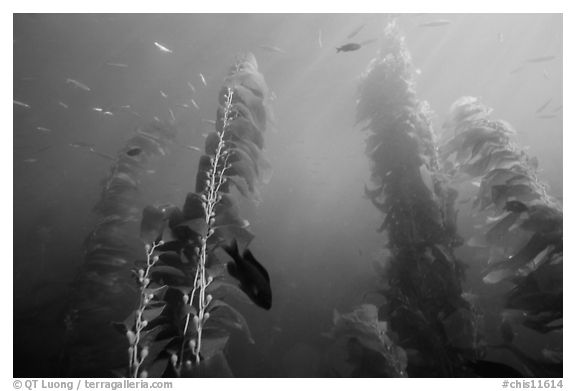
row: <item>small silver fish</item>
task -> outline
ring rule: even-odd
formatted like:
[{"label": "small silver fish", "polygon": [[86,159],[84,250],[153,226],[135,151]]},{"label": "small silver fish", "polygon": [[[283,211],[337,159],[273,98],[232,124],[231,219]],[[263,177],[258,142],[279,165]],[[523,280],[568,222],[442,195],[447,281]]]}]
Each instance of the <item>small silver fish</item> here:
[{"label": "small silver fish", "polygon": [[543,119],[552,119],[557,117],[557,114],[541,114],[543,115],[539,115],[538,118]]},{"label": "small silver fish", "polygon": [[184,108],[189,108],[190,106],[188,104],[184,103],[180,104],[177,104],[177,107]]},{"label": "small silver fish", "polygon": [[190,145],[186,145],[185,148],[187,148],[187,149],[199,152],[203,151],[198,147]]},{"label": "small silver fish", "polygon": [[40,126],[39,126],[37,127],[36,128],[36,129],[42,132],[48,133],[52,132],[52,130],[48,128]]},{"label": "small silver fish", "polygon": [[157,42],[154,42],[154,45],[161,51],[167,53],[172,53],[174,52],[165,46]]},{"label": "small silver fish", "polygon": [[31,107],[30,105],[25,103],[21,101],[15,100],[13,100],[13,104],[15,104],[15,105],[29,109]]},{"label": "small silver fish", "polygon": [[121,63],[107,62],[106,65],[111,67],[122,68],[126,68],[129,66],[126,64]]},{"label": "small silver fish", "polygon": [[67,78],[66,81],[66,83],[74,85],[76,87],[86,91],[91,91],[91,89],[85,84],[76,80],[71,78]]},{"label": "small silver fish", "polygon": [[193,93],[197,92],[196,91],[195,87],[194,86],[191,82],[187,82],[188,87],[190,88]]},{"label": "small silver fish", "polygon": [[160,94],[161,94],[163,98],[167,98],[168,97],[166,93],[161,90],[160,89]]},{"label": "small silver fish", "polygon": [[198,105],[195,101],[194,99],[190,99],[191,102],[194,107],[198,110],[200,109]]},{"label": "small silver fish", "polygon": [[202,122],[209,124],[213,124],[212,125],[216,124],[216,121],[215,120],[201,119],[201,123]]},{"label": "small silver fish", "polygon": [[103,112],[103,109],[100,107],[93,107],[92,110],[98,112]]},{"label": "small silver fish", "polygon": [[498,42],[500,43],[504,43],[504,34],[501,32],[499,32],[498,35]]},{"label": "small silver fish", "polygon": [[318,44],[320,48],[323,48],[322,31],[320,28],[318,31]]},{"label": "small silver fish", "polygon": [[130,109],[128,109],[127,112],[131,114],[140,118],[143,116],[134,110]]},{"label": "small silver fish", "polygon": [[270,52],[273,52],[282,54],[286,54],[286,52],[282,49],[278,47],[269,45],[259,45],[260,48]]},{"label": "small silver fish", "polygon": [[66,109],[70,108],[69,107],[67,104],[61,101],[59,101],[58,104],[62,107]]},{"label": "small silver fish", "polygon": [[419,24],[419,27],[435,27],[444,26],[452,23],[450,20],[442,19],[438,20],[435,20]]},{"label": "small silver fish", "polygon": [[70,145],[68,146],[75,148],[89,148],[89,149],[93,148],[93,145],[83,142],[73,142],[68,144]]},{"label": "small silver fish", "polygon": [[544,78],[547,78],[545,79],[550,80],[550,76],[548,72],[546,71],[548,70],[543,70],[542,75],[543,73]]},{"label": "small silver fish", "polygon": [[24,159],[23,162],[26,163],[35,163],[39,160],[35,158],[27,158],[29,159]]},{"label": "small silver fish", "polygon": [[114,113],[110,111],[105,111],[104,110],[103,115],[112,116],[114,115]]},{"label": "small silver fish", "polygon": [[535,63],[548,62],[553,60],[557,57],[552,55],[550,56],[543,56],[531,58],[526,60],[525,62],[528,63]]},{"label": "small silver fish", "polygon": [[171,117],[172,121],[175,121],[176,120],[173,112],[171,109],[168,109]]},{"label": "small silver fish", "polygon": [[207,87],[207,83],[205,78],[203,74],[201,73],[199,73],[199,76],[203,85],[206,87]]},{"label": "small silver fish", "polygon": [[351,32],[347,37],[347,39],[350,39],[357,35],[365,26],[364,24],[363,24]]},{"label": "small silver fish", "polygon": [[524,66],[522,65],[518,67],[513,69],[514,70],[510,71],[510,74],[516,74],[523,70],[524,68]]},{"label": "small silver fish", "polygon": [[549,106],[553,99],[551,98],[550,98],[545,102],[537,109],[536,114],[541,113],[543,111]]}]

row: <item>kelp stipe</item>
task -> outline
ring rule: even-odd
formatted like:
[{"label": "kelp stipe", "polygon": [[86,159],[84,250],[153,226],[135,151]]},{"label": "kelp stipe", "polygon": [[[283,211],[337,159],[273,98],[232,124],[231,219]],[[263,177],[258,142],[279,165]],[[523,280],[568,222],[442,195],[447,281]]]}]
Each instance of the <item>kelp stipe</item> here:
[{"label": "kelp stipe", "polygon": [[[248,297],[258,305],[268,309],[271,304],[271,294],[268,274],[247,248],[254,236],[248,229],[249,223],[240,216],[238,207],[231,194],[232,186],[241,194],[253,200],[259,200],[258,187],[269,179],[271,168],[262,152],[264,139],[263,134],[270,118],[266,104],[267,88],[253,55],[249,54],[239,60],[232,68],[220,92],[215,131],[207,135],[204,155],[200,157],[196,179],[196,192],[188,194],[182,209],[174,206],[146,207],[142,219],[141,236],[146,245],[147,261],[134,271],[137,276],[140,289],[140,301],[135,311],[119,328],[130,341],[128,376],[140,377],[179,376],[232,376],[223,352],[230,336],[230,329],[238,329],[244,332],[248,340],[253,343],[247,322],[237,310],[224,300],[231,295]],[[240,279],[240,287],[232,283],[226,275],[226,267],[232,277]],[[234,261],[227,264],[223,254],[228,254]]]},{"label": "kelp stipe", "polygon": [[[504,308],[522,313],[515,321],[514,327],[523,326],[542,334],[562,329],[563,303],[562,273],[563,253],[563,215],[560,205],[547,194],[546,187],[537,177],[536,160],[513,142],[514,131],[511,125],[503,121],[491,119],[490,115],[492,110],[473,97],[462,97],[453,104],[445,128],[450,137],[441,150],[445,164],[453,178],[463,177],[470,180],[479,180],[479,186],[472,207],[484,217],[490,214],[483,226],[485,232],[468,242],[472,246],[490,249],[492,261],[488,264],[484,282],[491,285],[505,280],[513,286],[505,295]],[[543,359],[535,360],[527,356],[512,345],[504,345],[499,348],[510,350],[522,363],[526,376],[547,377],[562,377],[561,345],[556,347],[559,351],[542,352]],[[512,343],[515,335],[510,331],[507,343]]]},{"label": "kelp stipe", "polygon": [[454,211],[455,190],[448,188],[439,173],[438,158],[432,130],[428,105],[418,99],[413,88],[411,59],[396,24],[392,22],[386,26],[379,55],[370,64],[360,83],[357,110],[357,120],[368,133],[366,153],[370,160],[374,188],[365,190],[366,195],[385,216],[379,231],[386,233],[388,254],[380,266],[384,286],[380,291],[387,303],[379,307],[378,317],[385,320],[396,337],[394,342],[408,352],[408,376],[445,377],[462,375],[465,355],[474,359],[477,354],[477,338],[476,315],[467,301],[462,296],[463,266],[453,253],[453,248],[462,243],[456,232],[456,215]]},{"label": "kelp stipe", "polygon": [[146,170],[154,159],[167,154],[177,132],[176,128],[167,123],[154,122],[136,131],[119,152],[107,178],[103,182],[102,193],[94,209],[97,220],[95,226],[85,239],[83,265],[73,284],[70,309],[66,317],[66,341],[63,354],[65,361],[63,370],[66,376],[110,376],[113,369],[119,365],[119,360],[124,357],[125,347],[122,339],[118,339],[116,333],[111,330],[110,323],[124,318],[136,299],[130,270],[133,266],[133,260],[139,257],[142,252],[141,243],[138,237],[138,222],[141,211],[140,184]]}]

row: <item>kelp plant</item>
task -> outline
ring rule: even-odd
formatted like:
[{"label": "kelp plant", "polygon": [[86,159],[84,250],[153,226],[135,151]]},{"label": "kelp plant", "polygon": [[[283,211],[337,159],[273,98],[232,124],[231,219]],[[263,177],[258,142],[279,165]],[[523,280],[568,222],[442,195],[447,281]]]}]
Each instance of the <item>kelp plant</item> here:
[{"label": "kelp plant", "polygon": [[125,317],[127,313],[126,309],[134,305],[135,297],[130,270],[133,265],[133,260],[142,253],[142,247],[137,234],[139,218],[142,208],[140,185],[152,161],[167,154],[176,136],[177,129],[169,123],[154,122],[142,128],[139,128],[118,153],[110,169],[110,173],[104,181],[100,198],[94,208],[97,219],[96,225],[88,235],[83,245],[84,255],[83,265],[73,284],[70,307],[66,317],[66,340],[63,355],[66,361],[62,368],[64,376],[111,376],[108,370],[118,364],[114,360],[122,341],[110,328],[110,322]]},{"label": "kelp plant", "polygon": [[461,177],[470,180],[478,180],[479,187],[472,206],[487,221],[482,225],[485,230],[480,237],[469,241],[470,246],[489,248],[489,260],[483,281],[488,284],[505,283],[512,287],[505,293],[503,320],[511,332],[502,334],[506,343],[498,347],[512,352],[523,363],[525,375],[540,377],[551,376],[562,377],[562,360],[561,345],[556,350],[544,349],[540,362],[528,357],[513,345],[514,334],[511,329],[513,322],[543,334],[562,330],[563,304],[562,270],[563,256],[563,214],[560,206],[547,192],[546,187],[537,176],[537,161],[513,141],[515,132],[509,123],[489,118],[492,110],[473,97],[462,97],[453,104],[445,128],[450,137],[442,149],[442,157],[447,170],[456,181]]},{"label": "kelp plant", "polygon": [[438,158],[430,120],[430,111],[426,102],[418,100],[413,87],[411,61],[403,39],[396,25],[393,21],[386,26],[379,54],[370,64],[360,84],[357,108],[357,120],[368,133],[366,153],[370,160],[374,187],[366,190],[366,195],[385,216],[379,231],[387,234],[387,255],[381,260],[382,294],[384,303],[379,305],[377,318],[388,321],[388,332],[395,344],[403,348],[407,355],[407,374],[412,377],[452,377],[462,375],[466,361],[476,359],[477,328],[475,322],[476,317],[470,305],[462,296],[463,266],[453,254],[453,249],[462,243],[456,233],[456,216],[453,206],[457,191],[447,187],[439,173]]},{"label": "kelp plant", "polygon": [[[235,308],[225,301],[232,295],[248,297],[256,304],[266,309],[270,308],[272,299],[268,274],[247,248],[254,236],[248,229],[249,223],[239,215],[239,209],[232,195],[232,188],[236,188],[239,193],[253,200],[259,199],[258,187],[270,178],[271,168],[263,154],[264,132],[271,117],[266,104],[268,91],[253,54],[247,54],[237,61],[230,71],[220,92],[215,129],[206,139],[204,155],[199,160],[195,192],[188,194],[182,209],[171,205],[149,206],[144,209],[141,225],[141,238],[146,244],[146,261],[138,263],[134,272],[139,290],[139,302],[131,316],[118,327],[127,337],[129,343],[128,377],[181,376],[232,376],[223,352],[233,328],[244,331],[249,341],[253,342],[246,320]],[[240,281],[239,287],[230,277]]]}]

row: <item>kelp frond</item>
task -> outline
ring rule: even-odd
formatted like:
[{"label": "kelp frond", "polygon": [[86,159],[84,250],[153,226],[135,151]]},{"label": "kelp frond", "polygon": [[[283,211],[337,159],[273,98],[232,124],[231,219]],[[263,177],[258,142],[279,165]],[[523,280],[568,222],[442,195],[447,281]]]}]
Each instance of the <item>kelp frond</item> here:
[{"label": "kelp frond", "polygon": [[540,333],[545,333],[562,328],[562,297],[563,217],[560,205],[548,194],[546,185],[539,180],[534,159],[514,142],[514,131],[509,123],[489,117],[492,110],[475,98],[467,97],[458,100],[452,107],[444,129],[452,135],[442,148],[442,154],[453,177],[464,176],[471,180],[479,180],[479,186],[473,205],[478,211],[492,213],[483,225],[484,231],[481,238],[473,241],[475,245],[490,247],[493,254],[500,254],[500,258],[492,259],[486,270],[484,282],[490,284],[506,281],[513,284],[513,288],[506,293],[504,307],[510,310],[522,310],[524,315],[521,324]]},{"label": "kelp frond", "polygon": [[[231,376],[223,354],[232,328],[243,331],[249,341],[253,342],[247,322],[241,314],[225,301],[229,295],[247,295],[241,289],[227,280],[225,262],[218,252],[219,248],[236,242],[245,252],[254,236],[248,229],[249,222],[240,217],[240,212],[231,192],[232,186],[249,199],[259,200],[259,187],[270,179],[271,167],[263,154],[263,135],[269,122],[269,112],[266,106],[267,88],[253,55],[248,54],[233,66],[220,91],[215,130],[206,137],[204,153],[200,158],[197,171],[195,193],[188,193],[182,209],[175,206],[148,207],[143,214],[141,236],[148,248],[155,250],[150,267],[136,272],[145,275],[146,289],[163,289],[163,295],[157,298],[165,304],[152,320],[148,318],[144,331],[154,326],[160,327],[164,330],[147,351],[150,358],[146,366],[136,359],[130,361],[131,375],[159,376],[166,374],[183,377],[205,375],[214,366],[227,368],[220,376]],[[137,334],[139,318],[127,332]],[[133,351],[145,349],[132,344]],[[140,303],[147,300],[142,290]],[[152,355],[152,346],[156,346]]]},{"label": "kelp frond", "polygon": [[456,231],[456,215],[454,207],[457,191],[448,187],[445,179],[439,168],[435,137],[432,130],[430,109],[427,103],[419,100],[414,89],[412,64],[402,36],[394,22],[386,27],[379,55],[371,62],[360,83],[356,117],[368,133],[366,153],[370,160],[374,187],[366,190],[366,195],[385,216],[379,231],[386,232],[391,258],[386,269],[386,283],[382,291],[388,302],[378,312],[398,337],[396,342],[404,349],[417,350],[419,359],[408,358],[408,374],[415,376],[455,376],[463,362],[458,349],[473,353],[476,347],[475,337],[461,338],[457,347],[448,336],[447,329],[457,324],[462,329],[471,330],[476,317],[467,301],[462,298],[462,266],[453,254],[453,248],[461,243]]}]

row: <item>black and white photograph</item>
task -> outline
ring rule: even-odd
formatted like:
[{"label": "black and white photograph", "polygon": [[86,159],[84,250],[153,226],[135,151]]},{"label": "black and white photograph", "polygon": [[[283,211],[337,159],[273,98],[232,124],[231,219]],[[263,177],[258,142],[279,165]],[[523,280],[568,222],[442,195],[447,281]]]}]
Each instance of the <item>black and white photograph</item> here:
[{"label": "black and white photograph", "polygon": [[[455,13],[313,12],[243,12],[238,5],[222,12],[111,13],[13,12],[12,95],[12,155],[6,164],[13,176],[12,273],[12,375],[13,379],[172,378],[497,378],[533,388],[563,388],[563,13]],[[63,388],[67,383],[53,382],[47,388]],[[507,381],[485,389],[507,388]]]}]

